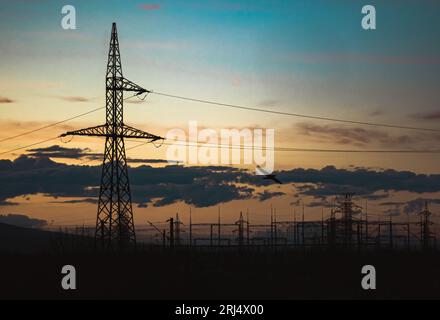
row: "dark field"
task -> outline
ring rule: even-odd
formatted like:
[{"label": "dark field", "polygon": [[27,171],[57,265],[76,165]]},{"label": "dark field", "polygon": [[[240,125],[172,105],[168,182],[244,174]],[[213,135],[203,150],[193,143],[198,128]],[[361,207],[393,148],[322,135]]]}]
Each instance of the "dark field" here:
[{"label": "dark field", "polygon": [[[135,254],[108,254],[92,253],[86,254],[30,255],[4,254],[0,256],[0,298],[28,298],[93,299],[97,298],[144,299],[348,299],[379,299],[440,298],[440,281],[438,276],[440,268],[440,257],[439,253],[383,252],[368,253],[340,252],[305,252],[288,249],[240,250],[238,249],[210,250],[179,248],[172,250],[161,248],[146,248]],[[75,265],[77,272],[77,291],[65,291],[61,289],[61,267],[66,264]],[[377,273],[377,291],[365,291],[361,289],[361,267],[367,264],[375,266]]]}]

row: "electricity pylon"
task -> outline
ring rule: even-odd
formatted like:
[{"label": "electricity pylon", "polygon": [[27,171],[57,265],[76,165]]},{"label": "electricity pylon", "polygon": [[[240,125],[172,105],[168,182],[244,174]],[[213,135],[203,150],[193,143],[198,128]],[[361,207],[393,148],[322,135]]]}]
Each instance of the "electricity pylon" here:
[{"label": "electricity pylon", "polygon": [[113,23],[108,58],[106,77],[106,124],[64,133],[61,137],[72,135],[105,137],[105,148],[102,167],[102,172],[95,235],[95,243],[104,249],[125,248],[136,243],[136,238],[133,217],[130,188],[125,150],[124,138],[147,139],[150,143],[163,138],[134,128],[124,124],[123,113],[123,91],[130,91],[138,95],[150,92],[123,77],[117,32],[116,23]]}]

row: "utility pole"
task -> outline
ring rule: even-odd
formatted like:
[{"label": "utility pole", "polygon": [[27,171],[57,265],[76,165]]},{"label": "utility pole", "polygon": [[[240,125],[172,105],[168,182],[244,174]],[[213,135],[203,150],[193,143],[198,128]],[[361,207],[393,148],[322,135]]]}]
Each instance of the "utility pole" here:
[{"label": "utility pole", "polygon": [[239,220],[235,223],[238,225],[238,242],[240,247],[243,246],[244,242],[244,221],[243,214],[244,213],[240,212],[240,216]]},{"label": "utility pole", "polygon": [[169,224],[169,233],[170,247],[173,248],[174,246],[174,220],[175,219],[171,218],[168,220]]},{"label": "utility pole", "polygon": [[321,246],[325,245],[324,244],[324,208],[322,208],[321,217]]},{"label": "utility pole", "polygon": [[276,209],[274,209],[274,238],[275,246],[279,245],[278,244],[278,235],[277,220]]},{"label": "utility pole", "polygon": [[431,232],[430,227],[431,223],[430,218],[432,214],[428,209],[428,204],[426,201],[424,205],[424,209],[423,211],[419,213],[421,221],[421,238],[422,248],[425,250],[430,249],[432,244],[431,241],[434,238]]},{"label": "utility pole", "polygon": [[221,244],[221,220],[220,205],[218,208],[218,246],[222,245]]},{"label": "utility pole", "polygon": [[392,216],[390,213],[389,226],[389,243],[390,249],[393,249],[394,246],[393,241],[393,227],[392,220]]},{"label": "utility pole", "polygon": [[293,209],[293,232],[294,244],[296,247],[297,243],[297,230],[296,215],[296,211],[294,206]]},{"label": "utility pole", "polygon": [[365,220],[366,225],[365,234],[366,241],[365,242],[366,247],[368,247],[369,241],[369,234],[368,223],[369,225],[368,216],[368,203],[366,199],[365,204],[365,214],[366,222]]},{"label": "utility pole", "polygon": [[190,248],[192,245],[192,215],[191,208],[190,206],[189,221],[189,236]]},{"label": "utility pole", "polygon": [[273,233],[273,208],[271,203],[271,212],[270,229],[270,244],[272,247],[274,242]]},{"label": "utility pole", "polygon": [[178,247],[180,244],[180,235],[181,227],[180,229],[181,224],[178,213],[176,213],[175,228],[175,243]]},{"label": "utility pole", "polygon": [[86,136],[105,137],[105,148],[102,166],[102,170],[95,235],[95,244],[99,241],[104,249],[113,249],[118,248],[122,250],[136,244],[136,238],[133,218],[133,214],[125,148],[124,138],[137,139],[144,139],[150,142],[162,139],[161,137],[128,126],[124,123],[123,112],[124,91],[133,92],[135,96],[150,92],[123,77],[116,23],[112,23],[112,28],[106,75],[106,124],[64,133],[60,137],[71,136]]},{"label": "utility pole", "polygon": [[247,227],[247,245],[251,244],[250,243],[250,232],[249,217],[249,212],[247,209],[247,219],[246,223]]},{"label": "utility pole", "polygon": [[305,247],[305,216],[304,205],[304,201],[302,204],[302,245],[304,249]]}]

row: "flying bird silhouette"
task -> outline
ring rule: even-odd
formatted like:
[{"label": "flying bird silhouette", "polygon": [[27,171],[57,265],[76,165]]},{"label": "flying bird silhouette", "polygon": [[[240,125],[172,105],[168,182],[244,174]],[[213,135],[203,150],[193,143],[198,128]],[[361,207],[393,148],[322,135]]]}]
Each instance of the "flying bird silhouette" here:
[{"label": "flying bird silhouette", "polygon": [[275,174],[271,173],[269,173],[258,166],[257,169],[261,174],[262,175],[264,175],[263,179],[271,180],[279,184],[283,184],[282,183],[279,179],[277,179]]}]

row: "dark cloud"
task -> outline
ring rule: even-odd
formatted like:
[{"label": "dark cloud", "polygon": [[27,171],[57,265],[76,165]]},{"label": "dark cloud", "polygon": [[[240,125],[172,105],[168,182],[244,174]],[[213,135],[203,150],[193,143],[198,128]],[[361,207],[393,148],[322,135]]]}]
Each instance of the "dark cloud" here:
[{"label": "dark cloud", "polygon": [[392,206],[399,209],[399,212],[401,207],[403,207],[402,211],[406,214],[410,215],[411,214],[417,214],[421,212],[424,208],[426,202],[428,206],[434,204],[440,204],[440,199],[432,198],[419,198],[421,197],[405,202],[395,201],[383,202],[379,204],[382,206]]},{"label": "dark cloud", "polygon": [[177,161],[169,161],[165,159],[143,159],[131,158],[127,158],[127,162],[130,163],[134,163],[153,164],[168,164],[166,163],[173,164],[178,164],[182,162]]},{"label": "dark cloud", "polygon": [[271,99],[267,99],[269,100],[264,100],[258,103],[258,106],[263,107],[274,107],[280,104],[280,102],[279,100]]},{"label": "dark cloud", "polygon": [[[239,199],[251,198],[253,194],[253,189],[235,185],[239,178],[244,172],[235,168],[215,166],[209,167],[185,167],[174,165],[169,165],[162,168],[154,168],[150,166],[144,165],[136,168],[129,168],[132,196],[133,202],[142,205],[152,203],[156,206],[161,206],[181,201],[199,207],[208,206]],[[98,194],[101,170],[101,166],[79,166],[56,163],[47,158],[38,158],[22,156],[13,161],[5,160],[0,161],[0,202],[19,196],[40,193],[54,197],[96,198]]]},{"label": "dark cloud", "polygon": [[0,223],[3,223],[21,227],[34,228],[38,228],[43,227],[47,225],[47,221],[38,219],[31,218],[25,215],[19,214],[9,214],[5,215],[0,215]]},{"label": "dark cloud", "polygon": [[385,114],[386,113],[382,110],[377,110],[370,112],[370,114],[369,115],[374,117],[379,116],[381,116]]},{"label": "dark cloud", "polygon": [[307,204],[308,207],[324,207],[329,208],[334,207],[334,203],[333,203],[329,201],[325,198],[324,198],[321,200],[313,201]]},{"label": "dark cloud", "polygon": [[[43,148],[39,148],[31,149],[27,150],[27,155],[32,157],[39,158],[51,158],[74,159],[78,159],[101,160],[104,154],[98,153],[92,153],[90,149],[86,148],[83,149],[79,148],[68,148],[57,145],[54,145],[49,147]],[[158,164],[172,163],[176,164],[180,163],[177,161],[168,161],[164,159],[149,159],[131,158],[127,158],[127,162],[130,163]]]},{"label": "dark cloud", "polygon": [[9,98],[4,97],[0,97],[0,103],[11,103],[15,102],[15,101]]},{"label": "dark cloud", "polygon": [[285,195],[285,193],[283,192],[272,192],[268,190],[265,190],[262,192],[257,193],[256,198],[258,198],[259,201],[264,201],[270,199],[274,197],[277,197]]},{"label": "dark cloud", "polygon": [[386,145],[407,144],[413,142],[413,138],[407,135],[391,136],[386,132],[378,130],[368,129],[357,127],[350,127],[331,125],[319,125],[312,123],[299,123],[297,126],[298,133],[316,142],[324,142],[345,145],[363,146],[374,143],[378,143],[382,145]]},{"label": "dark cloud", "polygon": [[[177,165],[169,165],[162,167],[153,167],[146,164],[136,167],[129,167],[129,171],[133,203],[142,206],[150,205],[162,206],[181,201],[199,207],[209,206],[234,200],[280,196],[281,192],[264,192],[256,194],[253,187],[269,186],[270,182],[248,171],[232,167],[214,166],[188,167]],[[440,191],[440,174],[425,175],[407,171],[359,169],[338,169],[330,165],[321,169],[305,169],[299,168],[277,172],[277,176],[286,184],[295,184],[295,189],[299,195],[312,196],[323,201],[326,197],[348,192],[353,192],[360,196],[374,200],[384,198],[387,193],[393,191],[406,191],[419,193]],[[98,196],[101,169],[99,165],[93,166],[68,165],[54,162],[46,157],[21,156],[13,161],[0,159],[0,203],[16,197],[40,193],[54,197],[62,197],[94,199]]]},{"label": "dark cloud", "polygon": [[410,115],[410,117],[419,120],[426,120],[430,121],[435,120],[439,120],[440,118],[440,110],[436,110],[436,111],[427,112],[423,113],[415,113]]},{"label": "dark cloud", "polygon": [[14,206],[18,205],[18,203],[9,201],[0,201],[0,206]]},{"label": "dark cloud", "polygon": [[365,194],[360,197],[367,200],[375,201],[388,198],[391,195],[388,193],[382,193],[380,194]]},{"label": "dark cloud", "polygon": [[[419,193],[440,191],[440,174],[418,174],[408,171],[398,171],[391,169],[383,170],[361,169],[354,170],[342,169],[338,169],[333,166],[328,166],[321,169],[304,169],[300,168],[280,171],[276,175],[285,183],[305,183],[316,185],[303,187],[300,193],[310,195],[324,196],[335,195],[347,192],[353,192],[359,195],[368,195],[376,192],[399,191],[406,191]],[[256,184],[258,181],[253,177],[250,181]]]},{"label": "dark cloud", "polygon": [[59,158],[80,159],[85,157],[94,159],[103,157],[99,154],[90,152],[91,150],[87,148],[83,149],[79,148],[66,148],[58,145],[54,145],[49,147],[43,148],[39,148],[31,149],[27,150],[29,156],[40,158]]},{"label": "dark cloud", "polygon": [[440,204],[440,199],[424,198],[417,198],[410,201],[406,202],[403,208],[403,212],[407,214],[416,214],[420,212],[424,209],[425,203],[428,203],[428,205],[436,204]]},{"label": "dark cloud", "polygon": [[396,207],[385,210],[384,214],[392,217],[395,216],[399,216],[401,215],[401,211],[399,206],[394,206]]},{"label": "dark cloud", "polygon": [[84,97],[78,96],[61,96],[60,99],[71,102],[88,102],[92,100],[92,99]]},{"label": "dark cloud", "polygon": [[49,203],[58,203],[69,204],[86,203],[90,203],[94,204],[98,203],[98,199],[96,198],[87,198],[83,199],[67,200],[52,201]]}]

